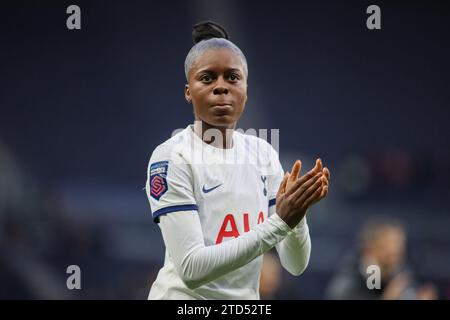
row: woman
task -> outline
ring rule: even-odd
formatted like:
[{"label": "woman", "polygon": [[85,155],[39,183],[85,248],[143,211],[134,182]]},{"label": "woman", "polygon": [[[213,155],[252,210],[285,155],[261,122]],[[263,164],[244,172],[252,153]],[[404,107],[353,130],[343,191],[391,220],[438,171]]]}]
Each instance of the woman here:
[{"label": "woman", "polygon": [[193,105],[195,122],[157,147],[152,154],[149,164],[146,188],[154,220],[159,224],[166,247],[165,262],[150,290],[149,299],[259,299],[259,279],[263,254],[275,246],[283,267],[294,275],[300,275],[308,264],[311,246],[309,232],[305,216],[309,207],[326,196],[328,190],[329,172],[318,159],[314,168],[299,178],[302,163],[297,159],[290,174],[284,173],[275,150],[266,142],[261,139],[235,131],[236,125],[243,112],[247,98],[247,81],[248,71],[246,58],[238,47],[228,40],[228,33],[219,25],[212,22],[203,22],[194,26],[193,35],[194,45],[185,59],[185,73],[188,82],[185,87],[185,99]]}]

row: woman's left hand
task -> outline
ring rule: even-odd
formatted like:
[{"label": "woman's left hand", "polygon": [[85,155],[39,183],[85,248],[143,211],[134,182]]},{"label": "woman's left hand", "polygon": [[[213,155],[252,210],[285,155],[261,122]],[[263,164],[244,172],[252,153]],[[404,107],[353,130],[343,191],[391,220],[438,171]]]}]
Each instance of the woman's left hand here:
[{"label": "woman's left hand", "polygon": [[[304,176],[311,172],[317,173],[322,172],[323,174],[322,178],[322,183],[321,187],[322,190],[319,196],[315,197],[309,205],[309,207],[321,200],[327,195],[329,187],[330,176],[330,172],[327,167],[323,167],[322,162],[320,158],[318,158],[314,167],[308,172]],[[287,191],[293,187],[300,187],[298,186],[294,186],[295,182],[299,179],[302,167],[302,162],[298,159],[293,166],[292,171],[289,175],[285,191]],[[309,179],[304,181],[305,184]]]}]

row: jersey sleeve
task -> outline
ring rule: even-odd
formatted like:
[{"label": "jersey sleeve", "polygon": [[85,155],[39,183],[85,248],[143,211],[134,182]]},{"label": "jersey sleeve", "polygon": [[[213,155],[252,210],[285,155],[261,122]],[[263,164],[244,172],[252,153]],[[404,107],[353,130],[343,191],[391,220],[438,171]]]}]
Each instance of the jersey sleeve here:
[{"label": "jersey sleeve", "polygon": [[[311,241],[309,233],[309,229],[305,216],[295,228],[291,229],[285,239],[284,239],[276,245],[276,249],[279,255],[281,264],[283,268],[293,275],[297,276],[303,273],[307,266],[308,265],[311,251]],[[276,197],[280,185],[284,176],[284,172],[280,162],[278,153],[271,147],[272,155],[272,165],[275,167],[274,174],[268,177],[269,183],[269,216],[274,216],[276,212]]]},{"label": "jersey sleeve", "polygon": [[183,212],[177,212],[170,215],[162,216],[160,226],[166,247],[180,277],[189,289],[194,289],[238,269],[269,250],[285,238],[291,229],[276,213],[262,223],[257,225],[249,231],[234,239],[209,246],[205,246],[200,220],[198,215],[187,214]]},{"label": "jersey sleeve", "polygon": [[153,153],[149,162],[147,171],[146,192],[150,205],[153,218],[156,223],[159,223],[159,217],[173,212],[182,211],[194,211],[199,210],[195,199],[191,169],[179,153],[172,152],[171,148],[160,146]]},{"label": "jersey sleeve", "polygon": [[270,146],[271,165],[274,169],[268,177],[268,194],[269,216],[275,212],[276,204],[276,196],[278,192],[279,187],[283,179],[284,175],[283,167],[280,162],[278,153]]}]

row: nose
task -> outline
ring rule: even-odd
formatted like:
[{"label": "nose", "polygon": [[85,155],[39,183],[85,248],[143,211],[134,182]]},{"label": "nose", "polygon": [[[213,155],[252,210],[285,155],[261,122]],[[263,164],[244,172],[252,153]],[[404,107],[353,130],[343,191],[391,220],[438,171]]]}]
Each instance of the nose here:
[{"label": "nose", "polygon": [[221,77],[219,77],[216,83],[216,86],[214,87],[213,94],[218,95],[224,94],[228,94],[228,89],[226,81]]}]

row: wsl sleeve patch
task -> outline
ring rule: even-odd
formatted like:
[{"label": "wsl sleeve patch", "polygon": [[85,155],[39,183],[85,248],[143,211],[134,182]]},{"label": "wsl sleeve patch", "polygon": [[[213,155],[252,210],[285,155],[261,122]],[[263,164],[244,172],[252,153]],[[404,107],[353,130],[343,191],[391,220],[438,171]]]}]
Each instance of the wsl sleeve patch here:
[{"label": "wsl sleeve patch", "polygon": [[150,169],[150,194],[154,199],[158,200],[167,192],[168,188],[167,181],[168,161],[162,161],[151,164]]}]

